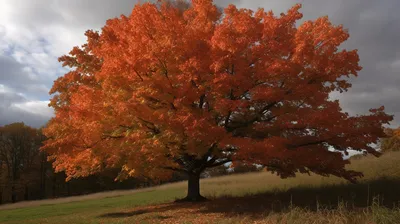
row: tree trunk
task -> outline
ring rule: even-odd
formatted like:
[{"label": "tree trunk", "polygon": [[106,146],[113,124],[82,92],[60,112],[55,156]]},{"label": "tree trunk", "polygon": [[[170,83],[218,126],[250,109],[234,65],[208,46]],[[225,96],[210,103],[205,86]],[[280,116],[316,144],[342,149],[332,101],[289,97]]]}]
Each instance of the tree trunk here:
[{"label": "tree trunk", "polygon": [[24,200],[29,200],[29,188],[27,184],[25,186]]},{"label": "tree trunk", "polygon": [[17,200],[17,198],[15,186],[14,184],[11,189],[11,195],[12,203],[15,203]]},{"label": "tree trunk", "polygon": [[42,154],[42,157],[40,171],[40,192],[41,199],[44,199],[46,196],[46,169],[45,164],[46,166],[46,160],[45,154]]},{"label": "tree trunk", "polygon": [[53,177],[52,190],[53,198],[57,197],[56,196],[56,174],[52,174],[55,175]]},{"label": "tree trunk", "polygon": [[71,190],[70,185],[70,181],[69,181],[65,184],[67,184],[67,196],[71,196]]},{"label": "tree trunk", "polygon": [[188,175],[188,185],[187,194],[186,198],[177,201],[179,202],[183,202],[188,201],[193,202],[197,202],[206,200],[207,199],[200,195],[200,174],[196,174],[190,173]]}]

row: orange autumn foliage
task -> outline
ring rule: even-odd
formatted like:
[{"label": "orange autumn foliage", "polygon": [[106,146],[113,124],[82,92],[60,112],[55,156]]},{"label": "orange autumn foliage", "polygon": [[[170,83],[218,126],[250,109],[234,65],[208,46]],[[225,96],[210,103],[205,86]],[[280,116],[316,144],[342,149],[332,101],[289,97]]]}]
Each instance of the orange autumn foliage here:
[{"label": "orange autumn foliage", "polygon": [[400,137],[400,127],[398,127],[398,128],[394,130],[394,135]]},{"label": "orange autumn foliage", "polygon": [[387,137],[380,139],[380,148],[382,153],[385,153],[393,151],[400,151],[400,127],[394,129],[388,128],[387,128],[384,130]]},{"label": "orange autumn foliage", "polygon": [[[349,149],[362,150],[379,155],[368,143],[376,143],[384,134],[382,125],[392,120],[392,116],[386,114],[383,107],[372,109],[368,115],[352,116],[342,111],[338,101],[330,101],[329,94],[334,91],[346,91],[352,86],[345,78],[356,75],[361,69],[357,50],[338,50],[339,46],[350,36],[341,25],[335,26],[325,17],[305,22],[296,28],[296,21],[302,18],[299,3],[280,16],[260,9],[255,12],[230,5],[221,13],[211,0],[192,0],[189,9],[182,9],[162,1],[158,4],[146,3],[136,5],[130,15],[108,20],[100,32],[86,31],[87,43],[80,47],[76,47],[68,54],[58,59],[72,70],[55,81],[50,93],[55,95],[49,105],[55,109],[55,115],[43,131],[48,138],[43,149],[49,153],[57,171],[65,171],[69,178],[89,175],[108,167],[121,167],[120,180],[132,176],[144,176],[152,178],[168,178],[173,170],[200,174],[204,169],[233,161],[249,164],[260,164],[283,177],[294,176],[296,172],[338,176],[353,181],[362,174],[344,169],[349,160],[342,160],[342,153]],[[334,148],[336,153],[327,149]]]}]

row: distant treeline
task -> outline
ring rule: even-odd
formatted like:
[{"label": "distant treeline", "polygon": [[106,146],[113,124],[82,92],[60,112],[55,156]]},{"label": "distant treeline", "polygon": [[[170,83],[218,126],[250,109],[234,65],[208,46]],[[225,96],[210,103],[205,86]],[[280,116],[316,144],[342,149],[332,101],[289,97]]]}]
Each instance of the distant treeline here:
[{"label": "distant treeline", "polygon": [[[139,179],[131,178],[122,182],[114,181],[119,172],[119,169],[112,169],[93,175],[84,178],[74,179],[67,182],[65,173],[55,173],[52,166],[52,162],[47,160],[47,154],[39,149],[46,138],[42,133],[40,129],[36,129],[28,126],[23,123],[13,123],[5,126],[0,126],[0,204],[28,200],[33,200],[53,198],[80,195],[104,191],[141,188],[161,184],[164,182],[157,182],[147,179]],[[235,166],[235,171],[224,166],[216,167],[205,172],[203,177],[219,176],[231,173],[241,173],[259,170],[256,166]],[[168,182],[172,182],[185,180],[186,176],[180,173],[176,173]]]}]

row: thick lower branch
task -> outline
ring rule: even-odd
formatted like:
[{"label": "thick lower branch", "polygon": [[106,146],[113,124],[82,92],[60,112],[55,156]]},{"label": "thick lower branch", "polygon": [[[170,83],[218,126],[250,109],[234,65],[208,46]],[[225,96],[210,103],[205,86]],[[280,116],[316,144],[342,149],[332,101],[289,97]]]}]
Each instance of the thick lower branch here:
[{"label": "thick lower branch", "polygon": [[160,168],[170,170],[183,173],[187,174],[189,172],[187,170],[183,169],[176,168],[172,167],[162,167]]},{"label": "thick lower branch", "polygon": [[265,106],[259,111],[255,117],[250,120],[247,121],[239,124],[235,126],[228,126],[226,123],[225,126],[228,131],[232,131],[236,129],[246,127],[252,124],[257,121],[261,121],[262,116],[266,111],[270,109],[278,103],[280,102],[276,101],[271,103]]},{"label": "thick lower branch", "polygon": [[220,161],[207,165],[207,168],[210,168],[219,166],[229,162],[233,162],[232,161],[231,159],[225,159],[221,161]]}]

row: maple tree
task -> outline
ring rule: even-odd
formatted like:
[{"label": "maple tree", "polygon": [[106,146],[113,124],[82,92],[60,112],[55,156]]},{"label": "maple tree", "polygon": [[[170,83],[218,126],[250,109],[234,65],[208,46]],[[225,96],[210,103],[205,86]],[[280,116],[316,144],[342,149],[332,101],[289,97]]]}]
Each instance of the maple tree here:
[{"label": "maple tree", "polygon": [[59,58],[63,65],[71,67],[70,71],[55,81],[50,93],[54,95],[49,105],[55,109],[55,117],[50,120],[44,132],[48,138],[43,149],[50,154],[56,171],[66,171],[67,179],[93,174],[107,168],[122,168],[116,179],[122,180],[131,177],[141,177],[168,179],[174,171],[188,174],[188,193],[186,200],[196,201],[203,199],[199,190],[199,176],[205,169],[231,162],[245,164],[259,164],[284,178],[295,176],[296,172],[324,175],[333,175],[355,181],[362,173],[344,169],[349,160],[343,160],[342,155],[349,149],[364,150],[375,155],[380,155],[368,144],[377,142],[379,138],[385,136],[382,125],[394,119],[384,112],[384,108],[371,109],[368,115],[351,116],[341,110],[338,100],[330,100],[329,94],[334,91],[346,91],[352,86],[345,77],[356,76],[361,69],[357,50],[339,50],[338,47],[350,36],[342,26],[332,25],[326,16],[295,26],[296,21],[302,18],[299,3],[278,17],[260,8],[255,12],[230,5],[220,12],[211,0],[192,0],[189,7],[183,8],[167,2],[136,4],[130,15],[108,20],[100,32],[89,30],[85,33],[88,42],[81,47],[74,47],[70,53]]}]

